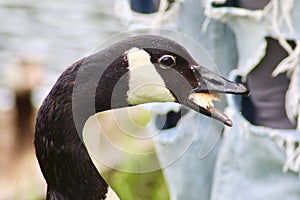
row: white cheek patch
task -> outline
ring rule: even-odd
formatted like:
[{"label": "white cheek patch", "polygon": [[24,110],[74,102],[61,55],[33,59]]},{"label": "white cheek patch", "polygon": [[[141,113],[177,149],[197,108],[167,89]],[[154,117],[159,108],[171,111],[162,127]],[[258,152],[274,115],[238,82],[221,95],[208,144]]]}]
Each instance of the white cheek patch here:
[{"label": "white cheek patch", "polygon": [[130,70],[135,69],[139,67],[144,66],[150,64],[152,64],[150,60],[151,58],[149,54],[145,51],[135,47],[125,52],[127,53],[128,65]]},{"label": "white cheek patch", "polygon": [[130,75],[129,76],[129,90],[127,94],[129,104],[135,105],[152,102],[174,102],[175,98],[167,88],[164,81],[151,62],[151,58],[149,54],[145,51],[137,48],[133,48],[128,51],[127,52],[128,66]]}]

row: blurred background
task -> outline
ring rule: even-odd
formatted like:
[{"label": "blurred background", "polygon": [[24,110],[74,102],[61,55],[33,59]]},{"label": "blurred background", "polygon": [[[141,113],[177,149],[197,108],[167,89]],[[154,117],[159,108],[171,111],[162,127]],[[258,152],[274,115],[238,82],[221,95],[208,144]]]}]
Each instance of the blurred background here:
[{"label": "blurred background", "polygon": [[[35,0],[26,0],[22,1],[12,0],[8,1],[0,0],[0,112],[0,200],[25,200],[44,199],[46,186],[36,160],[33,145],[33,130],[36,111],[58,77],[66,68],[77,60],[91,53],[98,45],[106,40],[111,36],[125,30],[114,14],[114,1],[96,0],[80,0],[76,1],[66,0],[39,1]],[[105,178],[122,199],[168,199],[169,195],[161,170],[140,174],[126,173],[100,166],[102,173]],[[143,127],[150,121],[149,113],[143,110],[132,111],[132,118],[136,123],[138,127]],[[124,161],[122,159],[114,161],[126,168],[130,168],[131,163],[136,163],[140,161],[128,159]],[[151,142],[142,147],[149,149],[154,148]],[[151,160],[144,160],[139,164],[147,166]],[[109,123],[113,120],[109,116],[105,118]],[[137,132],[140,128],[132,128],[132,132]],[[116,128],[116,134],[123,131]]]}]

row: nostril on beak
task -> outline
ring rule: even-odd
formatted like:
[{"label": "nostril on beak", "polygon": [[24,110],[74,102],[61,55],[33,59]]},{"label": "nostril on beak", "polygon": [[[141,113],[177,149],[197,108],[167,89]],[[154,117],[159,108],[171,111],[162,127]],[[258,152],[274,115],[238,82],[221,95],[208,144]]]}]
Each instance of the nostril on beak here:
[{"label": "nostril on beak", "polygon": [[249,92],[246,86],[240,83],[236,83],[229,80],[221,76],[216,73],[209,70],[202,66],[194,66],[193,69],[198,79],[199,84],[197,88],[195,88],[194,92],[214,92],[225,93],[240,94],[247,95],[250,93]]}]

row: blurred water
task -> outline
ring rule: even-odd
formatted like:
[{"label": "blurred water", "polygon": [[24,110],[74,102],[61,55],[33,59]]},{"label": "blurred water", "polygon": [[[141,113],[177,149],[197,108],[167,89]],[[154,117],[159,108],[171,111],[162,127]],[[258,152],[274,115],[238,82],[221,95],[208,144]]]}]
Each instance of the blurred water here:
[{"label": "blurred water", "polygon": [[96,0],[48,0],[44,1],[32,0],[0,0],[0,83],[0,110],[11,108],[13,96],[11,92],[5,88],[5,84],[3,80],[3,71],[12,61],[22,57],[31,57],[37,59],[42,62],[45,71],[44,84],[35,91],[34,96],[35,103],[38,105],[45,96],[56,79],[63,70],[77,60],[84,56],[89,54],[95,47],[115,33],[122,31],[119,21],[114,16],[113,5],[114,1]]}]

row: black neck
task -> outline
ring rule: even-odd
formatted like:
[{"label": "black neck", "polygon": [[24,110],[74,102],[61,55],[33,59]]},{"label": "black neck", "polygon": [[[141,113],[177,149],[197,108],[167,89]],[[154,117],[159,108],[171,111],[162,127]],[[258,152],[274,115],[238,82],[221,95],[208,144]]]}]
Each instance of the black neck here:
[{"label": "black neck", "polygon": [[[98,74],[93,74],[97,68],[99,74],[100,67],[93,67],[85,68],[90,63],[98,62],[91,59],[84,59],[79,61],[67,69],[61,76],[43,103],[38,113],[35,132],[35,145],[37,157],[42,171],[48,185],[47,199],[68,199],[72,200],[93,199],[104,199],[107,192],[108,185],[101,177],[88,154],[87,150],[82,141],[82,132],[84,124],[89,117],[97,112],[111,109],[112,107],[121,107],[126,106],[125,99],[126,92],[121,92],[127,84],[121,84],[116,95],[113,90],[121,76],[126,73],[127,68],[118,65],[118,69],[123,71],[117,73],[113,73],[109,70],[118,70],[113,67],[102,70],[102,74],[96,82],[92,79]],[[119,104],[111,104],[111,97],[123,99]],[[109,77],[108,74],[116,74],[116,77]],[[126,82],[126,76],[122,79]],[[108,82],[107,78],[111,79]]]}]

